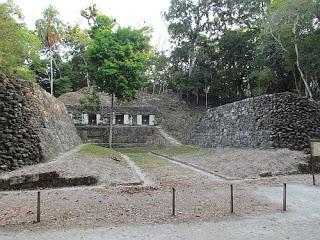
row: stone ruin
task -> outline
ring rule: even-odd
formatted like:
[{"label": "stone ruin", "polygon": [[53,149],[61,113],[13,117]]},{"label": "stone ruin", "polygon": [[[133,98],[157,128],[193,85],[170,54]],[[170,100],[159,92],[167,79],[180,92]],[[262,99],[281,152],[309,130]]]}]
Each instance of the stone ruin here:
[{"label": "stone ruin", "polygon": [[234,147],[267,148],[288,148],[292,150],[302,150],[309,151],[309,142],[311,138],[320,138],[320,104],[315,101],[311,101],[304,97],[299,96],[292,93],[277,93],[279,94],[265,95],[236,102],[208,110],[201,120],[199,124],[193,132],[188,143],[208,147]]},{"label": "stone ruin", "polygon": [[30,165],[49,160],[64,152],[69,150],[77,145],[81,144],[81,140],[69,116],[63,103],[53,97],[37,85],[29,81],[20,80],[0,75],[0,170],[13,170],[26,165]]}]

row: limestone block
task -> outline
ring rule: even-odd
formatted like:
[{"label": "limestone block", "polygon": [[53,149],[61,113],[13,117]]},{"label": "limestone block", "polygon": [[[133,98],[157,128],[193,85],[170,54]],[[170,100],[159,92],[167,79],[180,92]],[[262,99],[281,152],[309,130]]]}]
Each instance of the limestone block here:
[{"label": "limestone block", "polygon": [[124,114],[124,125],[129,125],[130,124],[129,115],[128,114]]},{"label": "limestone block", "polygon": [[149,118],[149,125],[153,125],[151,126],[155,125],[155,116],[154,115],[150,115]]},{"label": "limestone block", "polygon": [[137,115],[137,125],[142,125],[142,115]]}]

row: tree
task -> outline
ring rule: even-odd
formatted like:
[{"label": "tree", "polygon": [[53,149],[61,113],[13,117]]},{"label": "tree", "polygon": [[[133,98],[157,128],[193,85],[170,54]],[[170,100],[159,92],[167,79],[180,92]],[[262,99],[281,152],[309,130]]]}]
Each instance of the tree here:
[{"label": "tree", "polygon": [[26,79],[33,80],[35,79],[33,72],[30,70],[30,66],[33,62],[39,60],[38,53],[40,47],[40,43],[35,35],[26,28],[23,23],[22,13],[21,13],[20,9],[15,6],[12,1],[7,1],[7,2],[0,4],[0,73],[12,75]]},{"label": "tree", "polygon": [[300,77],[304,84],[306,95],[311,99],[313,98],[313,94],[311,90],[311,77],[309,72],[307,72],[308,66],[303,66],[301,63],[301,55],[303,51],[304,40],[317,31],[315,24],[314,24],[319,15],[319,10],[320,0],[292,0],[288,1],[282,0],[276,0],[269,6],[265,27],[265,32],[273,37],[274,41],[279,45],[286,56],[289,57],[292,52],[294,53],[294,61],[299,73]]},{"label": "tree", "polygon": [[[171,54],[170,63],[173,80],[181,95],[182,91],[186,92],[187,96],[191,93],[196,96],[197,104],[199,100],[199,95],[204,94],[208,98],[209,89],[216,94],[226,87],[212,77],[221,77],[225,79],[218,79],[226,85],[230,85],[232,81],[228,83],[223,81],[228,80],[222,72],[230,75],[232,71],[236,74],[232,67],[228,69],[223,69],[222,62],[225,63],[226,58],[223,51],[218,52],[223,59],[217,59],[217,53],[221,47],[221,41],[225,41],[228,35],[229,37],[228,41],[233,44],[251,47],[254,37],[244,39],[244,35],[252,35],[256,34],[259,23],[270,0],[260,0],[256,1],[248,0],[200,0],[196,1],[190,0],[171,0],[171,5],[164,15],[168,25],[168,29],[173,45],[173,50]],[[244,89],[242,82],[247,80],[247,71],[244,68],[241,74],[246,74],[233,82],[238,83],[237,94],[222,94],[229,96],[238,95],[244,98],[246,89]],[[231,48],[239,54],[241,49]],[[215,87],[207,87],[213,84],[214,79],[216,82]],[[232,31],[240,33],[231,36]],[[216,68],[218,63],[220,63],[220,70]],[[230,57],[232,52],[228,49]],[[237,43],[240,37],[241,43]],[[211,53],[210,57],[207,53]],[[253,54],[250,51],[249,55]],[[245,55],[244,58],[249,58]],[[233,42],[232,38],[235,38]]]},{"label": "tree", "polygon": [[96,21],[97,16],[101,15],[99,14],[99,10],[97,9],[96,4],[92,4],[92,5],[88,7],[80,12],[81,16],[87,19],[89,27],[90,26],[91,26],[93,22],[94,24]]},{"label": "tree", "polygon": [[253,35],[253,33],[249,31],[241,31],[229,31],[224,34],[220,40],[219,45],[219,53],[221,60],[221,66],[223,70],[226,81],[229,81],[232,92],[231,98],[240,99],[245,98],[245,90],[247,90],[249,86],[248,75],[249,77],[250,66],[253,60],[253,44],[251,40]]},{"label": "tree", "polygon": [[90,115],[94,115],[101,110],[101,104],[100,99],[95,88],[93,88],[92,90],[91,88],[90,94],[86,96],[82,99],[80,101],[80,105],[79,109],[80,111],[88,113]]},{"label": "tree", "polygon": [[171,0],[171,4],[168,11],[164,13],[164,16],[169,25],[168,26],[168,31],[170,35],[172,42],[179,48],[184,52],[186,58],[184,63],[185,63],[188,72],[188,76],[190,80],[192,74],[193,68],[197,58],[198,45],[200,38],[208,32],[212,25],[211,21],[209,17],[211,13],[213,13],[212,1],[199,1],[195,3],[191,0]]},{"label": "tree", "polygon": [[87,87],[90,87],[90,83],[89,70],[88,61],[87,57],[85,53],[87,47],[91,39],[88,33],[80,29],[81,28],[77,25],[75,26],[67,26],[66,28],[64,42],[65,47],[68,49],[66,58],[72,58],[70,63],[75,62],[76,62],[78,69],[78,71],[83,72],[84,70],[84,74],[86,81]]},{"label": "tree", "polygon": [[49,55],[50,61],[50,89],[52,96],[53,94],[53,53],[54,49],[57,45],[61,39],[63,30],[62,25],[62,23],[58,17],[59,17],[59,13],[55,7],[51,6],[50,6],[44,10],[42,19],[38,19],[35,24],[38,35],[41,40],[43,44],[45,53]]},{"label": "tree", "polygon": [[152,94],[155,94],[156,90],[157,86],[158,88],[158,93],[165,92],[165,90],[168,85],[167,79],[168,77],[168,59],[164,52],[158,52],[156,51],[151,58],[149,64],[149,69],[148,69],[152,84]]},{"label": "tree", "polygon": [[93,32],[93,40],[89,45],[87,51],[91,65],[95,68],[91,75],[99,90],[108,93],[112,98],[110,120],[110,133],[109,144],[112,148],[112,121],[114,117],[113,106],[114,96],[121,101],[130,101],[136,98],[136,92],[147,82],[147,77],[145,74],[150,54],[150,47],[149,43],[150,39],[148,35],[147,29],[142,29],[138,30],[127,27],[124,28],[120,27],[113,31],[113,25],[114,21],[105,16],[98,16],[95,24],[92,28]]}]

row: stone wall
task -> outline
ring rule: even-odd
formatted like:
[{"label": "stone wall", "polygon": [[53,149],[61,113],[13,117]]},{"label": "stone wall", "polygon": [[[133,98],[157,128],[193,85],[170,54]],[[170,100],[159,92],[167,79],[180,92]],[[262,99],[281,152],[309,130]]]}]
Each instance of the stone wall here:
[{"label": "stone wall", "polygon": [[[158,128],[153,126],[136,126],[115,125],[113,128],[113,145],[119,147],[132,147],[139,146],[137,147],[148,146],[152,146],[165,145],[170,144],[167,140],[163,138],[159,132]],[[94,143],[106,146],[108,146],[109,140],[109,126],[77,126],[76,128],[84,143]]]},{"label": "stone wall", "polygon": [[309,150],[309,138],[320,138],[320,106],[318,102],[309,101],[305,97],[301,97],[291,93],[278,93],[280,94],[267,95],[243,100],[208,110],[201,120],[199,124],[193,132],[188,143],[209,147],[223,147],[228,146],[235,147],[288,148],[294,150]]},{"label": "stone wall", "polygon": [[14,170],[21,166],[34,164],[48,160],[68,150],[81,143],[81,139],[77,134],[76,130],[68,115],[64,104],[52,97],[48,93],[32,82],[14,79],[1,75],[0,78],[0,169],[5,170]]},{"label": "stone wall", "polygon": [[54,172],[48,172],[33,174],[16,176],[7,178],[0,178],[0,190],[20,190],[29,189],[58,188],[62,187],[81,186],[87,186],[95,184],[99,181],[95,176],[85,176],[70,178],[63,177],[58,174],[60,173]]}]

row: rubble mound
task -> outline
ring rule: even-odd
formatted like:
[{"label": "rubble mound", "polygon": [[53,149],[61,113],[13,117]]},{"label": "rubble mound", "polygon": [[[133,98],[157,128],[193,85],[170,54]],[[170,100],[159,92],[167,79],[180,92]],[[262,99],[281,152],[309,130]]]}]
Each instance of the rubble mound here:
[{"label": "rubble mound", "polygon": [[231,147],[288,148],[292,150],[309,150],[309,142],[311,138],[320,138],[320,103],[308,100],[309,99],[288,92],[250,98],[208,110],[194,130],[189,140],[190,144],[200,145],[207,147],[224,147],[229,146]]},{"label": "rubble mound", "polygon": [[29,81],[20,80],[0,75],[0,170],[13,170],[26,165],[30,165],[51,159],[81,143],[81,140],[69,116],[63,103],[53,97],[37,85]]}]

